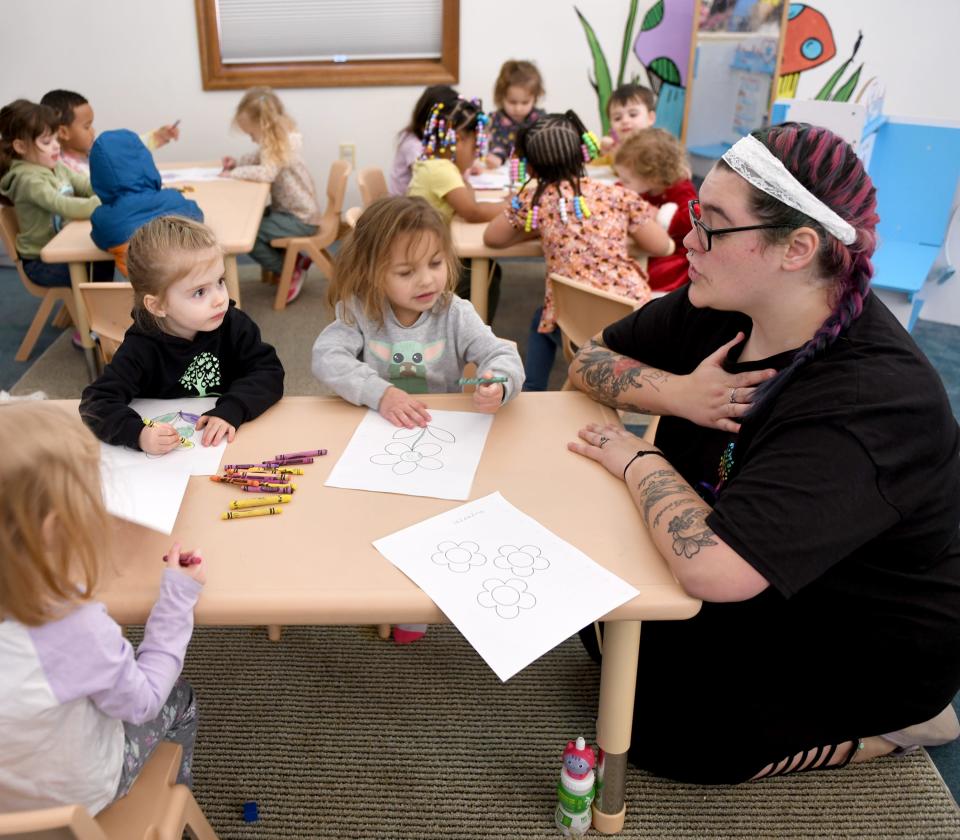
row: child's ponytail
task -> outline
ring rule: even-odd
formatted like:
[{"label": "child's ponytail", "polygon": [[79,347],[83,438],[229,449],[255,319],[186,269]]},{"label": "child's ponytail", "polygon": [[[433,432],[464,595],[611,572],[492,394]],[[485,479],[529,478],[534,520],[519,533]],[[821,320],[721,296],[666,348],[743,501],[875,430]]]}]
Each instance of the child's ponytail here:
[{"label": "child's ponytail", "polygon": [[295,124],[286,112],[281,101],[270,87],[258,86],[247,91],[238,104],[234,122],[242,115],[258,125],[261,135],[260,144],[263,161],[279,166],[284,166],[289,162],[291,151],[290,134],[295,128]]}]

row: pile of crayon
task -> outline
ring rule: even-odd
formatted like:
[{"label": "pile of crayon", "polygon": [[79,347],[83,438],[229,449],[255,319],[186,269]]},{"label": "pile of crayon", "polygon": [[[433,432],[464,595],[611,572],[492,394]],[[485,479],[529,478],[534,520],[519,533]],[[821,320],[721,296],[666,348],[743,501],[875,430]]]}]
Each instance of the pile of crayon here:
[{"label": "pile of crayon", "polygon": [[255,463],[224,465],[224,475],[209,476],[212,481],[239,488],[243,493],[266,494],[232,500],[228,511],[220,517],[227,520],[282,514],[282,506],[291,502],[296,486],[291,477],[305,474],[302,465],[313,463],[315,458],[327,454],[326,448],[308,451],[276,455],[271,459]]}]

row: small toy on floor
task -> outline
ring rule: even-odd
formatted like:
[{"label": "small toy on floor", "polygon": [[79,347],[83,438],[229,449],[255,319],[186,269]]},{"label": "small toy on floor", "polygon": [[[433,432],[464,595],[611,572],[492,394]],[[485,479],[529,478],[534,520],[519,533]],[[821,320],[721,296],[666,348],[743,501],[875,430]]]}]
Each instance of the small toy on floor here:
[{"label": "small toy on floor", "polygon": [[592,823],[592,813],[591,808],[595,795],[595,771],[596,759],[593,749],[587,746],[583,737],[578,737],[575,741],[568,742],[563,752],[563,765],[557,787],[558,803],[555,815],[555,823],[563,835],[578,837],[586,833]]},{"label": "small toy on floor", "polygon": [[258,805],[256,801],[248,801],[243,803],[243,818],[245,822],[255,822],[259,820],[259,816]]},{"label": "small toy on floor", "polygon": [[422,638],[425,634],[427,626],[426,624],[406,624],[393,626],[393,638],[395,643],[399,645],[409,644]]}]

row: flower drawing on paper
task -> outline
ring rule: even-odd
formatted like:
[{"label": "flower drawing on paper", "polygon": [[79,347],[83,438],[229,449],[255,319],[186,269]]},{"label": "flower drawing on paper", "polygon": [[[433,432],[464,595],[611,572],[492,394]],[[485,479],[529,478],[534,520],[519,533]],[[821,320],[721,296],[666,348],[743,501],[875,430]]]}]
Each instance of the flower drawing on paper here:
[{"label": "flower drawing on paper", "polygon": [[[384,446],[384,452],[373,455],[370,459],[372,463],[391,467],[394,474],[401,475],[409,474],[420,468],[430,470],[439,470],[445,465],[437,456],[442,453],[442,447],[434,441],[426,440],[428,436],[443,442],[455,443],[455,436],[447,431],[431,425],[421,428],[408,429],[404,428],[396,430],[393,435],[393,439]],[[409,438],[414,438],[410,443]]]},{"label": "flower drawing on paper", "polygon": [[457,543],[450,541],[443,541],[437,545],[437,550],[431,557],[434,564],[447,566],[451,572],[463,573],[468,571],[471,567],[485,565],[487,557],[480,553],[479,545],[471,541]]},{"label": "flower drawing on paper", "polygon": [[484,591],[478,594],[477,598],[478,602],[482,607],[495,609],[498,616],[504,619],[512,619],[517,617],[522,609],[530,609],[536,605],[536,599],[531,593],[527,592],[527,582],[514,578],[503,580],[492,578],[484,581],[483,586]]},{"label": "flower drawing on paper", "polygon": [[536,571],[547,569],[550,564],[547,558],[543,557],[539,548],[531,545],[526,545],[519,547],[507,544],[499,547],[499,554],[494,560],[494,564],[499,568],[508,570],[518,577],[529,577]]}]

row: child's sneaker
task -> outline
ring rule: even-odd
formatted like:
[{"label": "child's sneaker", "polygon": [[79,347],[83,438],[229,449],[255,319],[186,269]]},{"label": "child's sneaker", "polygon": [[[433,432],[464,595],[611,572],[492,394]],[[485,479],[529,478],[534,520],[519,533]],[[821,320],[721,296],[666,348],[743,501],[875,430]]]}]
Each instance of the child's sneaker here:
[{"label": "child's sneaker", "polygon": [[291,280],[286,302],[288,304],[294,301],[299,295],[302,289],[303,281],[306,273],[309,267],[312,263],[311,259],[301,254],[297,258]]},{"label": "child's sneaker", "polygon": [[426,633],[427,625],[423,624],[406,624],[393,626],[393,638],[396,644],[401,645],[409,644],[423,637]]}]

